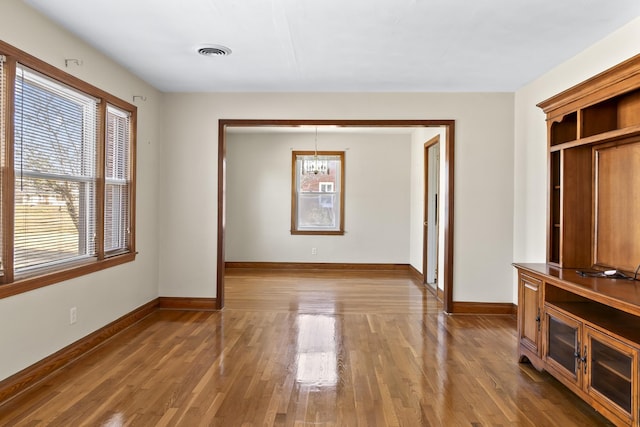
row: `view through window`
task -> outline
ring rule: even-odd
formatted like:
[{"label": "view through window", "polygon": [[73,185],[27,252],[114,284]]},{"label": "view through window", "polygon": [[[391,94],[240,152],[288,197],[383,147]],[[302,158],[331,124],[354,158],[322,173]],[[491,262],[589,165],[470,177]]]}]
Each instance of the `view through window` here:
[{"label": "view through window", "polygon": [[292,193],[292,234],[344,234],[344,188],[343,184],[344,164],[344,152],[307,152],[293,151],[293,178],[292,185],[294,189]]}]

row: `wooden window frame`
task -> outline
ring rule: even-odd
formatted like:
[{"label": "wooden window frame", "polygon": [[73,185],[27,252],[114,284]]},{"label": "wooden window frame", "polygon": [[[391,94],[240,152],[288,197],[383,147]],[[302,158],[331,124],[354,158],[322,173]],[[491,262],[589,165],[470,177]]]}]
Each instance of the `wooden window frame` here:
[{"label": "wooden window frame", "polygon": [[[5,93],[1,94],[5,101],[0,107],[4,109],[4,120],[0,161],[1,171],[1,198],[2,238],[0,242],[3,262],[3,274],[0,278],[0,299],[71,279],[135,260],[136,255],[135,244],[136,157],[137,107],[65,72],[27,53],[0,40],[0,53],[4,58],[5,76],[4,87]],[[56,81],[98,99],[97,149],[96,162],[97,171],[95,212],[96,234],[96,256],[90,259],[77,262],[62,263],[51,268],[40,270],[32,276],[15,277],[13,253],[14,249],[14,206],[15,202],[14,139],[14,95],[17,64],[20,64]],[[108,104],[130,113],[129,182],[130,189],[128,194],[129,212],[129,244],[125,251],[112,255],[104,253],[105,173],[106,117]]]},{"label": "wooden window frame", "polygon": [[[345,235],[344,225],[345,217],[345,151],[292,151],[291,209],[291,235]],[[339,193],[340,201],[339,224],[338,230],[312,229],[306,229],[302,230],[298,229],[297,219],[298,215],[298,199],[297,176],[297,156],[313,156],[315,155],[320,156],[338,156],[340,159]]]}]

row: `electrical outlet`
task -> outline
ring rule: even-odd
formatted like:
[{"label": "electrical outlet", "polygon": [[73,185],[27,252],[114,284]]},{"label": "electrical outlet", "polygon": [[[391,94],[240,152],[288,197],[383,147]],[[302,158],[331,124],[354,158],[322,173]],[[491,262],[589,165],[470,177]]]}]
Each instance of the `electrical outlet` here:
[{"label": "electrical outlet", "polygon": [[77,308],[75,307],[71,307],[69,311],[69,324],[75,324],[77,321]]},{"label": "electrical outlet", "polygon": [[317,255],[317,247],[316,249],[315,247],[311,249],[311,254],[313,255]]}]

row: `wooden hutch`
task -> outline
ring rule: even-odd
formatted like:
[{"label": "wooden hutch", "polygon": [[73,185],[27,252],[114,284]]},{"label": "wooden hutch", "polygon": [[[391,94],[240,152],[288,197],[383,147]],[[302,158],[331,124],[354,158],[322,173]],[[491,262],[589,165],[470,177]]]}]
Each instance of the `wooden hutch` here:
[{"label": "wooden hutch", "polygon": [[[518,329],[520,362],[528,360],[538,369],[547,371],[615,424],[622,426],[640,426],[639,387],[640,381],[640,217],[640,54],[539,104],[546,115],[548,134],[548,191],[547,264],[514,264],[518,271]],[[617,270],[628,278],[605,277],[606,270]]]}]

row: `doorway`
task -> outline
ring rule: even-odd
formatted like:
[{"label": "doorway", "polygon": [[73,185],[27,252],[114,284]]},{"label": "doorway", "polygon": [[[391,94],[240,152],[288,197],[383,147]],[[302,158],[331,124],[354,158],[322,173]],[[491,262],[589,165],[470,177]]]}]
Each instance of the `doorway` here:
[{"label": "doorway", "polygon": [[423,281],[439,299],[442,299],[443,293],[438,281],[439,261],[439,244],[440,226],[439,219],[440,215],[439,210],[440,182],[440,136],[438,135],[428,140],[424,145],[424,194],[423,249]]},{"label": "doorway", "polygon": [[444,138],[444,153],[442,189],[439,202],[442,206],[443,213],[440,220],[443,231],[443,238],[444,266],[439,275],[443,285],[443,311],[451,312],[453,305],[453,260],[454,198],[454,156],[455,120],[276,120],[220,119],[219,123],[218,142],[218,191],[217,200],[218,204],[217,221],[217,266],[216,289],[216,307],[221,310],[224,306],[225,245],[225,224],[226,152],[226,128],[231,127],[249,127],[253,128],[268,127],[331,126],[340,128],[359,127],[373,127],[438,128],[443,128]]}]

